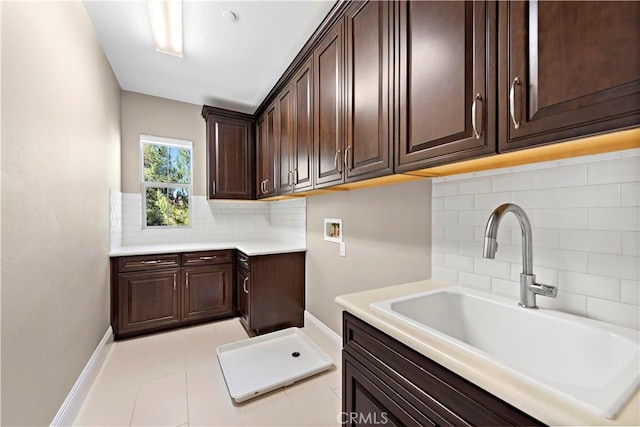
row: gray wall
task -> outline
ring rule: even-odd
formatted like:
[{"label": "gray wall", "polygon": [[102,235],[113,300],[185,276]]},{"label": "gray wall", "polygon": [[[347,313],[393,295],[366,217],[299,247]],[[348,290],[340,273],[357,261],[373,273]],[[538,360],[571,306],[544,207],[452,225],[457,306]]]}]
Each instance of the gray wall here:
[{"label": "gray wall", "polygon": [[[311,197],[307,198],[307,233],[306,310],[341,335],[341,309],[333,300],[339,295],[419,280],[428,279],[431,274],[431,184],[429,180],[413,182]],[[346,244],[346,257],[339,256],[339,244],[325,241],[323,235],[323,218],[343,218],[343,239]]]},{"label": "gray wall", "polygon": [[140,193],[140,173],[139,138],[141,134],[189,140],[193,142],[192,158],[193,162],[193,187],[194,195],[206,195],[206,125],[204,120],[201,116],[202,105],[190,104],[147,95],[122,91],[122,191],[126,193]]},{"label": "gray wall", "polygon": [[120,190],[120,88],[105,57],[81,2],[4,2],[2,6],[2,184],[1,192],[2,308],[2,425],[48,425],[51,421],[109,326],[108,254],[109,248],[109,188]]}]

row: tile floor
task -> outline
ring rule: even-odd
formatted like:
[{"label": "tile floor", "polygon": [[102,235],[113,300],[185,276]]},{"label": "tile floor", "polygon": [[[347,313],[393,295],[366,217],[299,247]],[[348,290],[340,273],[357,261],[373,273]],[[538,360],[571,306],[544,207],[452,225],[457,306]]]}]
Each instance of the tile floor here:
[{"label": "tile floor", "polygon": [[243,339],[247,337],[238,319],[231,319],[114,343],[110,353],[90,391],[75,421],[76,426],[321,426],[339,426],[341,386],[341,360],[339,350],[323,335],[308,328],[302,328],[334,361],[334,367],[323,373],[241,404],[234,404],[229,396],[216,356],[216,349],[219,345]]}]

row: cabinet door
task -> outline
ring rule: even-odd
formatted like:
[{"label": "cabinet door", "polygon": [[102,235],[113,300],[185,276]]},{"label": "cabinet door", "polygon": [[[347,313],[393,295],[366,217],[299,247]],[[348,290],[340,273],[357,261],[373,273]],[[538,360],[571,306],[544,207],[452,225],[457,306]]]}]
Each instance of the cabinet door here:
[{"label": "cabinet door", "polygon": [[530,1],[526,2],[500,2],[499,42],[500,68],[499,94],[500,150],[504,151],[636,125],[640,122],[640,1],[608,2],[546,2]]},{"label": "cabinet door", "polygon": [[351,426],[370,425],[401,426],[434,426],[438,425],[416,410],[400,396],[387,386],[381,379],[377,378],[347,353],[343,351],[343,366],[342,419],[343,425]]},{"label": "cabinet door", "polygon": [[146,271],[118,274],[118,310],[119,324],[117,334],[151,329],[175,324],[180,321],[179,298],[179,268],[156,271]]},{"label": "cabinet door", "polygon": [[253,154],[253,127],[252,122],[224,117],[209,116],[207,124],[208,141],[209,199],[253,199],[253,191],[254,161]]},{"label": "cabinet door", "polygon": [[398,129],[396,173],[479,156],[495,153],[495,85],[494,42],[495,4],[478,1],[410,1],[397,3],[399,36],[398,53]]},{"label": "cabinet door", "polygon": [[219,317],[233,314],[232,275],[232,263],[199,267],[186,267],[182,269],[183,288],[182,299],[182,320],[186,321],[193,320],[199,320]]},{"label": "cabinet door", "polygon": [[339,21],[324,37],[314,52],[313,58],[314,66],[314,164],[315,184],[316,188],[324,187],[343,182],[343,159],[342,155],[343,139],[343,103],[344,95],[343,88],[344,72],[343,49],[343,21]]},{"label": "cabinet door", "polygon": [[238,269],[237,276],[237,310],[241,320],[244,324],[246,329],[250,329],[249,315],[250,287],[250,275],[248,271],[244,269]]},{"label": "cabinet door", "polygon": [[279,113],[278,115],[279,139],[278,143],[279,147],[278,154],[278,171],[277,194],[287,194],[292,192],[293,188],[293,176],[294,132],[294,97],[290,84],[282,92],[277,99]]},{"label": "cabinet door", "polygon": [[392,42],[391,2],[366,1],[354,3],[346,13],[345,41],[346,51],[346,136],[344,158],[346,181],[352,181],[385,175],[392,173],[392,124],[390,80],[392,76],[390,54]]},{"label": "cabinet door", "polygon": [[277,172],[276,161],[278,154],[279,128],[279,112],[278,103],[274,102],[265,112],[265,137],[264,150],[262,154],[262,160],[264,163],[263,169],[265,173],[264,180],[264,187],[263,196],[268,197],[276,195]]},{"label": "cabinet door", "polygon": [[312,58],[300,68],[292,80],[294,96],[294,136],[293,169],[294,191],[305,191],[312,188],[313,146],[313,81]]},{"label": "cabinet door", "polygon": [[257,119],[256,128],[256,198],[259,199],[265,196],[266,191],[264,186],[266,177],[268,176],[268,162],[267,162],[269,150],[267,133],[266,118],[266,114],[264,114]]}]

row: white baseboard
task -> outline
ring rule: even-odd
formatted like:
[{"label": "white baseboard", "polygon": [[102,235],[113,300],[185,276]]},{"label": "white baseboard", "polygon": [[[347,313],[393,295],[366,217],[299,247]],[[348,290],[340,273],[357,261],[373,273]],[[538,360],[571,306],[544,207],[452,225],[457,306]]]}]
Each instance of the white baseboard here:
[{"label": "white baseboard", "polygon": [[114,338],[113,332],[111,327],[109,327],[100,341],[71,390],[50,425],[55,427],[60,426],[69,426],[73,424],[88,393],[111,349]]},{"label": "white baseboard", "polygon": [[326,337],[335,347],[339,352],[342,348],[342,337],[331,329],[326,325],[310,313],[305,310],[304,315],[305,327],[310,327],[316,330]]}]

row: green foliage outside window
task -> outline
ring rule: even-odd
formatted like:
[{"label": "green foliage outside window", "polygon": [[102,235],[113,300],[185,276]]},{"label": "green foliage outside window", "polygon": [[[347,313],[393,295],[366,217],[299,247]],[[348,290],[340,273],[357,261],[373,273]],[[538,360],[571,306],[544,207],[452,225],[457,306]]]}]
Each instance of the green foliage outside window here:
[{"label": "green foliage outside window", "polygon": [[143,144],[143,185],[145,198],[146,220],[146,226],[189,226],[189,211],[191,180],[191,152],[190,148],[175,146],[146,143]]}]

